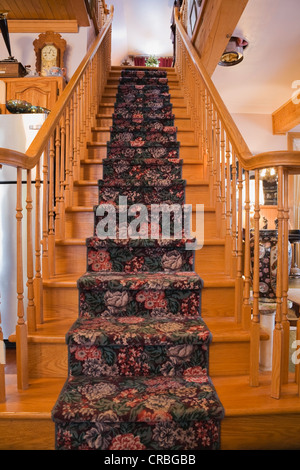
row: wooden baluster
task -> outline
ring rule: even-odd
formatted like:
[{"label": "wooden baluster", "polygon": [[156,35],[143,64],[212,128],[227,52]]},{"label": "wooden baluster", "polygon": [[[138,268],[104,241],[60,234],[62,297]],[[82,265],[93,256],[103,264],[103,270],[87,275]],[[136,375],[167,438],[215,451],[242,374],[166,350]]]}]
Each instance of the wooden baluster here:
[{"label": "wooden baluster", "polygon": [[216,168],[217,162],[216,163],[217,157],[217,140],[216,136],[217,132],[217,119],[216,112],[215,112],[213,104],[211,104],[211,114],[212,126],[211,161],[211,175],[210,180],[211,182],[210,187],[210,191],[211,205],[216,206],[217,191],[216,184],[216,178],[217,172]]},{"label": "wooden baluster", "polygon": [[70,105],[70,137],[69,141],[70,163],[70,167],[69,171],[70,177],[69,181],[70,181],[69,189],[70,193],[70,205],[72,205],[73,201],[73,196],[74,174],[75,163],[74,154],[74,103],[74,97],[72,97]]},{"label": "wooden baluster", "polygon": [[97,82],[96,78],[97,64],[96,58],[93,58],[91,70],[92,70],[92,90],[91,107],[92,125],[96,124],[95,123],[95,117],[98,111],[97,106]]},{"label": "wooden baluster", "polygon": [[17,201],[16,208],[17,230],[17,267],[16,265],[17,273],[17,314],[18,318],[16,328],[16,351],[17,373],[17,388],[24,390],[28,388],[28,354],[27,331],[27,327],[24,316],[24,295],[23,272],[23,261],[22,238],[22,220],[23,216],[22,197],[22,168],[17,168]]},{"label": "wooden baluster", "polygon": [[81,78],[79,85],[79,107],[80,111],[79,114],[79,149],[83,145],[85,133],[85,117],[84,113],[85,109],[84,102],[84,90],[85,76],[85,72]]},{"label": "wooden baluster", "polygon": [[55,188],[54,192],[55,196],[54,198],[55,204],[55,237],[60,238],[61,217],[60,194],[60,162],[61,158],[60,154],[61,140],[60,128],[60,124],[56,125],[55,140]]},{"label": "wooden baluster", "polygon": [[90,63],[88,67],[87,74],[87,82],[86,103],[86,114],[87,118],[86,125],[86,130],[87,134],[86,135],[86,139],[87,141],[91,140],[92,119],[91,112],[91,100],[92,80],[92,64]]},{"label": "wooden baluster", "polygon": [[226,144],[224,127],[225,126],[221,125],[221,140],[220,144],[221,150],[221,208],[222,206],[221,213],[221,218],[222,222],[221,223],[220,236],[221,238],[225,238],[226,232],[226,171],[225,148],[225,144]]},{"label": "wooden baluster", "polygon": [[[222,159],[221,150],[221,123],[216,112],[216,122],[215,129],[216,133],[215,150],[215,165],[214,169],[215,177],[215,186],[216,208],[216,216],[218,221],[221,220],[222,214],[221,186],[221,164],[222,166],[221,157]],[[220,237],[222,232],[222,228],[221,224],[217,224],[217,232]]]},{"label": "wooden baluster", "polygon": [[283,341],[282,312],[283,276],[283,220],[284,216],[283,213],[284,209],[283,204],[283,193],[284,187],[283,168],[279,166],[278,171],[278,229],[277,252],[277,270],[276,293],[276,304],[275,327],[273,335],[273,348],[272,369],[272,373],[271,396],[274,398],[279,399],[281,394],[282,376]]},{"label": "wooden baluster", "polygon": [[48,248],[48,229],[49,223],[48,219],[49,209],[49,197],[48,174],[48,168],[49,148],[47,148],[44,153],[43,160],[43,201],[42,238],[42,270],[44,279],[49,279],[50,275],[49,263]]},{"label": "wooden baluster", "polygon": [[71,167],[72,163],[70,151],[70,104],[66,107],[65,120],[65,174],[65,203],[66,207],[70,207],[71,205],[70,191],[71,181]]},{"label": "wooden baluster", "polygon": [[225,247],[225,269],[227,274],[231,273],[230,265],[231,267],[231,251],[232,247],[231,226],[231,174],[230,170],[231,150],[228,135],[226,135],[226,224]]},{"label": "wooden baluster", "polygon": [[[5,350],[5,345],[3,336],[3,332],[1,326],[1,309],[0,311],[0,403],[2,403],[6,401],[6,397],[5,376],[5,366],[6,362],[5,355],[6,355]],[[0,294],[0,307],[1,305],[1,292]]]},{"label": "wooden baluster", "polygon": [[208,162],[207,145],[207,120],[206,99],[206,93],[204,83],[202,85],[202,155],[204,171],[204,178],[208,178],[209,174]]},{"label": "wooden baluster", "polygon": [[237,215],[238,213],[237,236],[237,274],[235,284],[235,317],[237,322],[241,324],[242,316],[243,294],[243,235],[243,173],[241,164],[239,164],[238,169],[238,208]]},{"label": "wooden baluster", "polygon": [[244,292],[243,299],[242,322],[243,328],[248,329],[250,328],[251,320],[251,310],[250,296],[251,276],[250,265],[251,261],[250,244],[250,178],[249,171],[245,171],[245,208],[244,212],[245,234],[244,273]]},{"label": "wooden baluster", "polygon": [[54,184],[55,186],[54,161],[55,157],[54,140],[53,134],[50,138],[49,155],[49,195],[48,200],[49,206],[48,210],[49,214],[49,223],[48,242],[49,264],[49,274],[51,278],[55,273],[55,206],[54,208],[55,203]]},{"label": "wooden baluster", "polygon": [[34,291],[33,252],[33,240],[32,217],[32,212],[33,206],[32,202],[31,179],[31,170],[27,170],[27,196],[26,200],[27,220],[27,293],[28,297],[27,310],[27,318],[28,332],[32,333],[36,331],[36,316],[34,300]]},{"label": "wooden baluster", "polygon": [[212,105],[210,98],[210,96],[207,96],[207,132],[208,154],[208,163],[209,177],[210,199],[210,203],[213,207],[215,204],[215,202],[213,198],[213,155],[212,150],[213,152],[212,125],[212,116],[213,112]]},{"label": "wooden baluster", "polygon": [[250,333],[250,386],[259,386],[259,362],[260,340],[260,330],[259,307],[259,248],[260,236],[259,231],[260,211],[259,188],[259,171],[255,170],[255,192],[254,237],[254,254],[253,277],[253,314]]},{"label": "wooden baluster", "polygon": [[290,338],[290,323],[288,319],[288,300],[289,278],[289,252],[289,239],[288,241],[289,233],[289,204],[288,206],[289,190],[288,184],[289,176],[286,170],[284,173],[284,210],[283,217],[284,215],[283,228],[283,238],[284,242],[283,247],[283,286],[282,317],[283,339],[283,360],[282,383],[288,383],[289,368],[289,364],[290,356],[289,358],[290,344],[289,346]]},{"label": "wooden baluster", "polygon": [[76,149],[77,155],[76,159],[77,163],[76,170],[76,181],[80,180],[80,159],[81,139],[81,134],[80,130],[81,122],[81,100],[80,87],[81,81],[79,85],[77,88],[77,96],[78,106],[76,116],[75,114],[76,120],[76,138],[77,136]]},{"label": "wooden baluster", "polygon": [[236,268],[237,256],[237,169],[236,156],[234,150],[232,153],[232,249],[231,258],[232,256],[231,265],[231,277],[236,279],[236,272],[237,266]]},{"label": "wooden baluster", "polygon": [[41,252],[41,187],[40,164],[41,160],[39,160],[36,167],[36,182],[35,186],[36,190],[35,195],[35,257],[35,267],[34,290],[34,294],[36,313],[36,321],[39,323],[43,323],[43,294],[42,275]]},{"label": "wooden baluster", "polygon": [[79,153],[77,150],[77,128],[78,106],[78,93],[77,88],[74,93],[73,106],[73,137],[73,182],[79,179],[78,172],[78,159]]},{"label": "wooden baluster", "polygon": [[61,130],[60,139],[60,179],[59,190],[60,222],[60,237],[63,239],[65,235],[65,196],[66,174],[65,168],[66,154],[66,133],[65,116],[65,112],[61,118],[60,125],[60,132]]}]

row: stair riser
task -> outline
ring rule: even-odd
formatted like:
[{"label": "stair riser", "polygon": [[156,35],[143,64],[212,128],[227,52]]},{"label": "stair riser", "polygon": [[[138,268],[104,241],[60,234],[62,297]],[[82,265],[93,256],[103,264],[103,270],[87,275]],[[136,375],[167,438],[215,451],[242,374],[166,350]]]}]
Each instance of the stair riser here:
[{"label": "stair riser", "polygon": [[[191,124],[191,120],[188,118],[180,118],[176,115],[175,118],[174,124],[179,130],[180,131],[189,130],[192,128]],[[97,124],[96,122],[97,127],[108,127],[112,126],[112,116],[108,115],[105,118],[97,116],[97,120]]]},{"label": "stair riser", "polygon": [[[69,346],[69,372],[71,376],[85,375],[83,376],[104,377],[117,375],[129,377],[155,375],[169,376],[183,375],[186,370],[194,366],[205,368],[208,360],[208,347],[199,345],[190,345],[183,344],[174,346],[125,346],[121,347],[107,346],[103,346],[99,347],[91,346],[82,347],[73,345]],[[184,359],[181,354],[185,355]]]},{"label": "stair riser", "polygon": [[158,320],[167,315],[171,318],[181,318],[186,319],[199,316],[201,309],[201,299],[202,293],[201,289],[194,290],[188,288],[181,290],[178,288],[159,289],[159,288],[148,290],[141,287],[137,290],[135,289],[118,291],[116,290],[88,288],[79,287],[79,316],[85,318],[117,316],[128,317],[134,316],[154,318]]},{"label": "stair riser", "polygon": [[176,271],[193,271],[194,265],[194,257],[192,252],[183,248],[160,248],[159,253],[157,248],[138,248],[116,247],[101,249],[89,247],[87,251],[87,270],[93,272],[109,271],[116,272],[158,272],[163,271],[171,267]]},{"label": "stair riser", "polygon": [[[114,103],[106,103],[102,102],[104,103],[100,103],[98,111],[99,114],[103,114],[113,116],[111,115],[115,112]],[[181,105],[174,105],[172,109],[173,114],[176,115],[176,118],[189,118],[187,111],[184,105],[180,106]]]},{"label": "stair riser", "polygon": [[[235,292],[234,287],[213,287],[205,288],[205,284],[204,286],[202,298],[202,307],[201,305],[202,316],[205,318],[213,316],[228,317],[234,316],[235,306]],[[201,270],[198,271],[196,264],[196,272],[201,273]]]},{"label": "stair riser", "polygon": [[[87,270],[86,247],[78,245],[74,246],[58,246],[56,248],[56,268],[57,274],[64,274],[68,273],[81,275]],[[195,270],[199,273],[203,272],[208,273],[222,272],[222,268],[224,271],[225,261],[225,251],[224,246],[204,246],[202,249],[195,252]],[[106,270],[109,272],[113,270],[110,262],[103,262],[102,267],[106,266]],[[98,262],[93,265],[98,267]],[[143,265],[142,271],[146,267]],[[96,267],[94,267],[93,271],[96,271]]]},{"label": "stair riser", "polygon": [[[198,146],[193,146],[181,145],[180,148],[180,158],[184,160],[193,160],[200,161],[200,151]],[[97,145],[97,143],[92,143],[88,144],[88,150],[87,152],[88,158],[96,158],[94,159],[102,158],[106,158],[107,156],[107,149],[106,145]]]},{"label": "stair riser", "polygon": [[[94,224],[94,213],[91,211],[82,211],[78,212],[67,212],[65,217],[66,223],[66,238],[86,238],[93,234]],[[216,235],[216,229],[215,212],[204,212],[204,234],[205,238],[214,238]],[[196,216],[193,211],[192,221],[193,219],[193,228],[195,231],[195,226]]]},{"label": "stair riser", "polygon": [[[185,99],[181,96],[175,96],[175,94],[174,93],[171,99],[173,106],[178,106],[183,107],[185,103],[184,100]],[[114,104],[116,100],[116,94],[115,96],[108,94],[104,94],[102,98],[102,101],[106,103],[110,103]]]},{"label": "stair riser", "polygon": [[[84,164],[84,162],[81,166],[80,180],[97,180],[103,178],[103,167],[102,163],[92,163]],[[188,180],[190,183],[198,181],[203,179],[203,164],[196,165],[198,164],[184,164],[182,168],[182,179]]]},{"label": "stair riser", "polygon": [[[187,131],[178,131],[177,136],[178,141],[183,145],[191,144],[195,143],[195,135],[193,131]],[[94,130],[92,133],[92,141],[95,142],[102,142],[106,143],[110,140],[111,134],[109,130]]]},{"label": "stair riser", "polygon": [[[29,368],[29,378],[49,377],[66,378],[68,373],[68,349],[66,343],[42,343],[38,344],[29,342],[28,346]],[[209,374],[212,378],[227,375],[244,375],[249,373],[250,342],[246,342],[216,343],[212,342],[209,348],[209,362],[210,360]]]},{"label": "stair riser", "polygon": [[[98,203],[98,190],[97,186],[75,186],[73,194],[73,205],[78,206],[93,206]],[[172,203],[179,204],[184,201],[187,204],[192,204],[195,210],[196,204],[204,204],[204,206],[210,206],[210,200],[206,185],[204,186],[187,186],[186,188],[185,201],[176,200]],[[128,200],[128,205],[134,204],[136,202],[132,202]],[[147,204],[152,202],[142,202],[140,199],[138,202]],[[157,200],[152,199],[153,203],[157,203]]]}]

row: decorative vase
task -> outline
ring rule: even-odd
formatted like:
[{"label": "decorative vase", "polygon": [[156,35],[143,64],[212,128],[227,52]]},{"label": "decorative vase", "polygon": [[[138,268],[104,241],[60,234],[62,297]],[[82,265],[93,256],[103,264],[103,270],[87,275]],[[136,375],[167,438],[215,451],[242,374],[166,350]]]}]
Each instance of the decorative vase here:
[{"label": "decorative vase", "polygon": [[[277,258],[278,246],[277,244],[278,234],[277,230],[260,230],[259,253],[259,298],[260,302],[274,302],[276,298],[277,263]],[[252,232],[250,240],[251,262],[252,273],[253,273],[254,259],[254,237]],[[292,258],[292,248],[290,242],[288,244],[288,269],[290,274]]]}]

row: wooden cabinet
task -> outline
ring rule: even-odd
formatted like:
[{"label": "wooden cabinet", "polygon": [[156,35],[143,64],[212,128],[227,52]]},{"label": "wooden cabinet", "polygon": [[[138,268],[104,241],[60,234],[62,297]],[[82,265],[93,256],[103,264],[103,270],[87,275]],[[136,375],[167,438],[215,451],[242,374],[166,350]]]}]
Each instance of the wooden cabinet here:
[{"label": "wooden cabinet", "polygon": [[[5,82],[6,88],[6,101],[13,99],[25,100],[35,106],[41,106],[51,110],[58,97],[62,92],[65,85],[65,81],[63,77],[24,77],[22,78],[12,78],[2,79],[1,81]],[[5,108],[5,112],[8,113],[8,112]]]}]

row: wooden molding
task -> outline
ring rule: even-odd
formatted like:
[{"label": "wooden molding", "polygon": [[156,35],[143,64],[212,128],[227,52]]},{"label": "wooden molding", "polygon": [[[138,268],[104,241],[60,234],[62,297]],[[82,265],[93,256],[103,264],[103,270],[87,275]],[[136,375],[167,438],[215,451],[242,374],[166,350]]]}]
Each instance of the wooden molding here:
[{"label": "wooden molding", "polygon": [[78,24],[77,20],[8,20],[8,26],[10,33],[41,33],[50,30],[61,33],[78,33]]},{"label": "wooden molding", "polygon": [[300,104],[295,104],[291,98],[290,100],[278,109],[272,114],[273,128],[273,134],[277,135],[278,134],[285,134],[299,124],[300,124]]}]

